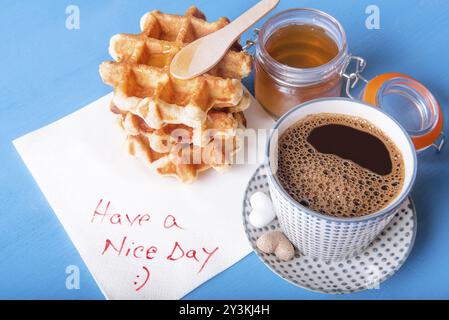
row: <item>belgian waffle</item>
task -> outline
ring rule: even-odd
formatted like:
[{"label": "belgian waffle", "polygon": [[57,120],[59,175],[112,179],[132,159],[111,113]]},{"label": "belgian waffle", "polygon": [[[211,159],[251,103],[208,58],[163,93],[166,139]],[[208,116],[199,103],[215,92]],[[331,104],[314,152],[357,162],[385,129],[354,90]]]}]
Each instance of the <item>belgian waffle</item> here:
[{"label": "belgian waffle", "polygon": [[222,18],[212,23],[206,22],[202,13],[194,7],[190,7],[185,16],[164,14],[156,11],[145,14],[141,20],[141,33],[136,35],[122,34],[115,35],[111,38],[109,51],[115,62],[104,62],[100,67],[100,73],[104,82],[112,86],[115,92],[113,102],[119,109],[131,112],[141,117],[152,128],[160,128],[166,124],[183,124],[193,127],[198,127],[205,121],[208,111],[213,108],[232,108],[233,112],[242,111],[248,107],[250,102],[249,96],[244,91],[240,79],[248,75],[251,70],[251,57],[243,51],[235,51],[236,46],[228,52],[218,65],[207,73],[190,80],[180,80],[172,77],[169,71],[169,67],[174,55],[188,43],[223,27],[228,23],[228,19]]},{"label": "belgian waffle", "polygon": [[115,89],[110,111],[117,113],[118,123],[125,133],[128,153],[140,158],[162,175],[176,176],[182,183],[195,181],[199,172],[212,168],[220,171],[228,168],[239,146],[238,129],[245,127],[246,121],[243,112],[250,104],[250,96],[243,88],[240,80],[251,72],[251,57],[243,51],[238,43],[234,44],[221,61],[207,73],[190,80],[179,80],[171,76],[168,68],[173,58],[186,44],[224,27],[230,22],[225,17],[211,23],[206,21],[204,15],[195,7],[190,7],[184,16],[165,14],[158,11],[153,11],[146,14],[140,19],[141,33],[135,35],[129,34],[119,34],[112,37],[110,42],[109,51],[114,61],[108,61],[100,64],[100,74],[104,82]]},{"label": "belgian waffle", "polygon": [[116,106],[112,105],[110,110],[118,115],[117,122],[127,135],[135,136],[140,135],[147,136],[151,149],[159,153],[168,152],[170,148],[178,143],[191,143],[197,146],[205,146],[212,140],[217,137],[228,138],[236,136],[238,129],[244,129],[246,126],[246,120],[242,111],[234,113],[220,110],[212,110],[208,112],[206,120],[201,127],[193,128],[183,125],[168,124],[159,129],[154,129],[148,126],[143,119],[130,112],[119,110]]}]

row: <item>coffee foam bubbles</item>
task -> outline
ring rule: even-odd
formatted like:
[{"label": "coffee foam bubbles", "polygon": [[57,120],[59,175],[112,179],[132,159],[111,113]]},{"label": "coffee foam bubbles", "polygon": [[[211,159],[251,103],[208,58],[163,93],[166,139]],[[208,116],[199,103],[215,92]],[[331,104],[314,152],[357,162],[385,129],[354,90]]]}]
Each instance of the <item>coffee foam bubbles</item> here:
[{"label": "coffee foam bubbles", "polygon": [[[310,115],[296,123],[285,131],[279,139],[279,159],[277,176],[284,189],[298,202],[317,212],[338,217],[352,217],[368,215],[384,208],[400,193],[404,180],[404,166],[401,152],[388,136],[368,121],[362,118],[337,114],[320,113],[322,114]],[[355,163],[332,154],[319,153],[312,145],[307,142],[307,138],[313,129],[328,124],[337,124],[349,126],[356,129],[367,132],[383,141],[389,152],[392,164],[392,170],[390,174],[380,175],[362,167]]]}]

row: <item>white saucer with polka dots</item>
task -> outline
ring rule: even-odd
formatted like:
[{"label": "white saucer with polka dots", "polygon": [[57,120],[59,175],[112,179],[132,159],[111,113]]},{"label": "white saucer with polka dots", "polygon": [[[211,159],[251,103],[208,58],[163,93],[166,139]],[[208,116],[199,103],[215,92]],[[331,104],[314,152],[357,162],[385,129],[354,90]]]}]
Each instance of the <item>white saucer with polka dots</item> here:
[{"label": "white saucer with polka dots", "polygon": [[256,170],[247,187],[243,204],[243,221],[247,237],[259,258],[277,275],[293,284],[308,290],[324,293],[339,294],[351,293],[364,290],[381,288],[381,283],[388,279],[400,268],[407,258],[413,246],[417,228],[416,210],[410,197],[404,202],[391,222],[384,230],[369,246],[364,252],[350,259],[336,262],[326,262],[296,253],[293,260],[286,262],[280,260],[273,254],[267,254],[260,251],[256,246],[257,239],[264,233],[271,230],[280,230],[277,219],[271,222],[268,226],[261,228],[255,228],[249,223],[248,218],[251,211],[249,199],[254,192],[261,191],[269,195],[268,182],[263,165]]}]

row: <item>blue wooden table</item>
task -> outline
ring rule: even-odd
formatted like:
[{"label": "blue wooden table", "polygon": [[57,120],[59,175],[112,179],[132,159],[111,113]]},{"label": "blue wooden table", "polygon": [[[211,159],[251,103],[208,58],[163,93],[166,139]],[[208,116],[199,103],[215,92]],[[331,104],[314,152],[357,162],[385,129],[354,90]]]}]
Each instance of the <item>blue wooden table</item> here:
[{"label": "blue wooden table", "polygon": [[[98,74],[98,65],[109,58],[107,50],[109,38],[114,34],[122,32],[138,33],[138,20],[144,12],[156,9],[172,13],[182,13],[191,4],[197,5],[211,20],[223,16],[234,18],[258,0],[237,1],[183,0],[107,1],[55,0],[24,1],[2,0],[0,12],[0,71],[0,298],[51,299],[103,299],[102,295],[79,255],[11,143],[14,139],[63,117],[109,92],[110,88],[102,84]],[[418,211],[418,234],[412,254],[397,274],[381,285],[380,289],[342,296],[334,296],[308,292],[284,281],[269,271],[253,253],[235,265],[187,295],[186,299],[250,299],[346,299],[449,298],[449,146],[439,154],[429,151],[419,155],[418,177],[412,195]],[[351,52],[365,58],[368,62],[366,76],[370,77],[383,72],[403,72],[421,80],[434,94],[441,103],[445,117],[445,128],[448,128],[449,110],[449,2],[445,0],[414,1],[404,0],[335,1],[331,0],[282,0],[276,11],[298,6],[318,8],[329,13],[341,21],[346,30]],[[66,268],[69,264],[79,266],[81,273],[80,290],[66,290]],[[377,5],[380,11],[380,29],[367,29],[365,23],[368,16],[365,11],[368,5]],[[80,29],[66,28],[67,6],[78,5],[80,13]],[[250,77],[245,82],[251,89],[253,81]]]}]

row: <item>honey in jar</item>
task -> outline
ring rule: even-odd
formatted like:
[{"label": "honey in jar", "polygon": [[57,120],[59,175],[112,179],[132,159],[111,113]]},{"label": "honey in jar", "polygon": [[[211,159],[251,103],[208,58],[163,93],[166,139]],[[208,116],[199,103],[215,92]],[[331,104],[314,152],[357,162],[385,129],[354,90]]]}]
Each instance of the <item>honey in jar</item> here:
[{"label": "honey in jar", "polygon": [[271,57],[280,63],[295,68],[311,68],[323,65],[331,61],[338,53],[338,48],[333,40],[322,27],[306,24],[304,25],[290,25],[282,28],[274,32],[269,38],[265,46],[268,53]]},{"label": "honey in jar", "polygon": [[256,69],[255,84],[256,97],[265,109],[275,117],[279,117],[290,109],[303,102],[314,99],[324,97],[340,96],[342,79],[340,73],[347,59],[347,52],[346,39],[343,28],[335,19],[320,11],[311,9],[293,9],[282,12],[268,20],[260,30],[255,62]]}]

